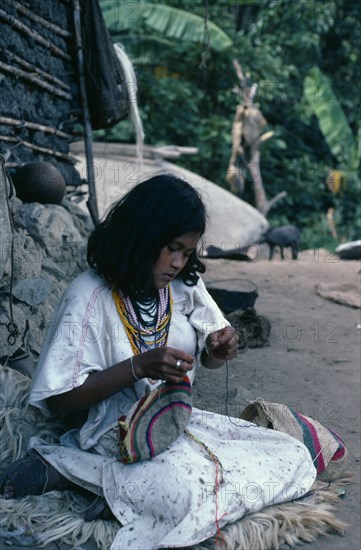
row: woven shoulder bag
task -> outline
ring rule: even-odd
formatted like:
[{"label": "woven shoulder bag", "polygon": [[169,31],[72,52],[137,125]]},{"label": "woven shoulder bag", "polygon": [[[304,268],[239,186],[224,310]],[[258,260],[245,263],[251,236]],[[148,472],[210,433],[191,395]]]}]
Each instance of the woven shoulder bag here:
[{"label": "woven shoulder bag", "polygon": [[181,383],[176,384],[165,382],[158,386],[134,405],[126,416],[121,416],[118,421],[119,431],[119,446],[121,462],[128,464],[150,459],[161,453],[183,433],[189,424],[192,408],[192,387],[189,379],[186,375]]}]

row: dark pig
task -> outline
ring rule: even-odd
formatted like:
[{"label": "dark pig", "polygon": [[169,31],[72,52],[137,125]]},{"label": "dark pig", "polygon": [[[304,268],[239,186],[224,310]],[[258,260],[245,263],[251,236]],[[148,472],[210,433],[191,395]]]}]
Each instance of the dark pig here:
[{"label": "dark pig", "polygon": [[300,230],[298,227],[291,225],[287,225],[283,226],[275,227],[269,229],[263,236],[261,243],[267,243],[269,246],[269,260],[272,260],[274,256],[274,250],[276,246],[279,246],[282,260],[284,257],[284,248],[290,247],[292,251],[292,258],[293,260],[297,259],[298,255],[300,234]]}]

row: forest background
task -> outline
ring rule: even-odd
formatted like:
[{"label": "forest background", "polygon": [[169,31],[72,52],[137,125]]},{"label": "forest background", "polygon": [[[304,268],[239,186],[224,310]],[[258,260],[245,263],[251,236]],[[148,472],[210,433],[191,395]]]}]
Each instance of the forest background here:
[{"label": "forest background", "polygon": [[[237,58],[243,69],[259,87],[255,99],[268,123],[265,129],[274,131],[274,136],[263,145],[261,155],[261,172],[268,199],[285,189],[287,196],[273,206],[267,217],[271,225],[294,224],[302,229],[301,248],[326,248],[333,251],[339,242],[359,239],[361,234],[360,165],[361,5],[358,0],[261,0],[257,1],[193,0],[168,0],[164,3],[149,1],[99,0],[105,20],[114,42],[122,42],[133,63],[138,81],[138,101],[147,145],[164,145],[197,146],[199,154],[180,157],[179,164],[228,189],[226,174],[232,146],[232,123],[240,97],[233,89],[239,83],[231,61]],[[135,134],[131,120],[125,119],[111,129],[95,131],[95,140],[135,142]],[[325,183],[329,170],[341,170],[342,182],[338,193],[332,193]],[[307,80],[313,67],[319,67],[325,79],[315,85],[314,93],[305,94]],[[338,239],[332,236],[326,220],[326,211],[334,205]],[[255,204],[249,178],[242,199]]]}]

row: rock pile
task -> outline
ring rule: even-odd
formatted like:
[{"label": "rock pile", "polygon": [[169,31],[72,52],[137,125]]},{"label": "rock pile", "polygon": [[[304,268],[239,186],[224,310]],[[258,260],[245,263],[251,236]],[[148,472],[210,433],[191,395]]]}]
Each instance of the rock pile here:
[{"label": "rock pile", "polygon": [[[0,283],[0,327],[1,349],[0,360],[3,362],[21,351],[28,351],[33,361],[37,358],[55,307],[61,295],[70,282],[76,275],[87,267],[86,258],[86,249],[87,239],[93,227],[90,217],[73,203],[65,198],[60,205],[44,205],[37,203],[23,203],[17,198],[13,197],[9,202],[13,223],[13,252],[11,252],[11,230],[6,232],[7,243],[2,237],[2,248],[3,252],[1,265],[2,277]],[[9,331],[9,323],[13,320],[17,328],[18,334],[15,342]],[[4,221],[5,210],[1,213]],[[12,294],[12,304],[9,298]]]}]

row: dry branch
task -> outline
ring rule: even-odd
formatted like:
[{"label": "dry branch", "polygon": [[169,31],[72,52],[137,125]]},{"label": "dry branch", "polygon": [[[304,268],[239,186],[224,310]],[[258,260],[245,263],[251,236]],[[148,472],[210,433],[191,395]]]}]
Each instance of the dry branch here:
[{"label": "dry branch", "polygon": [[34,13],[14,0],[12,0],[12,4],[16,9],[18,11],[30,19],[40,24],[57,34],[64,38],[69,38],[73,36],[70,32],[63,29],[57,25],[51,23],[39,16]]},{"label": "dry branch", "polygon": [[70,86],[65,83],[56,77],[46,72],[25,60],[14,54],[9,53],[10,59],[14,61],[24,68],[29,69],[31,72],[36,73],[41,76],[46,80],[60,87],[65,91],[70,92],[71,90]]},{"label": "dry branch", "polygon": [[62,159],[74,165],[77,161],[77,159],[71,156],[61,152],[38,146],[26,141],[19,139],[15,137],[7,136],[0,135],[0,141],[15,143],[18,145],[23,145],[23,146],[42,153]]},{"label": "dry branch", "polygon": [[15,17],[0,9],[0,18],[8,23],[12,28],[17,30],[29,36],[44,47],[51,51],[55,55],[67,61],[71,61],[71,56],[53,44],[48,40],[43,37],[37,32],[30,29],[30,28]]},{"label": "dry branch", "polygon": [[73,96],[63,91],[58,89],[37,77],[33,76],[22,70],[3,63],[0,60],[0,69],[32,83],[33,84],[38,86],[50,93],[66,99],[71,100]]},{"label": "dry branch", "polygon": [[38,130],[55,135],[62,138],[67,139],[73,139],[71,135],[54,128],[40,124],[35,123],[6,117],[0,117],[0,124],[9,125],[19,127],[23,127],[28,128],[34,130]]},{"label": "dry branch", "polygon": [[282,199],[286,196],[287,196],[287,192],[286,191],[282,191],[276,195],[270,200],[268,202],[268,210],[277,202]]},{"label": "dry branch", "polygon": [[260,145],[265,142],[265,141],[269,139],[274,135],[274,131],[268,131],[260,136]]},{"label": "dry branch", "polygon": [[244,75],[242,68],[237,60],[233,60],[233,64],[240,86],[236,89],[241,94],[242,99],[237,109],[232,129],[232,152],[227,171],[226,179],[230,185],[232,190],[240,194],[243,194],[247,169],[251,177],[255,199],[256,208],[265,216],[273,205],[288,194],[283,190],[270,200],[268,200],[266,194],[263,183],[260,165],[260,160],[261,148],[264,143],[273,136],[274,132],[270,131],[261,134],[262,128],[266,126],[267,122],[258,107],[252,103],[257,91],[257,86],[254,82],[251,86],[249,80],[249,75]]},{"label": "dry branch", "polygon": [[250,86],[248,80],[248,75],[244,75],[242,68],[237,59],[233,59],[233,65],[235,69],[236,73],[241,85],[241,88],[237,87],[237,91],[243,96],[245,102],[247,101],[251,103],[256,95],[258,86],[255,83]]},{"label": "dry branch", "polygon": [[242,70],[241,66],[238,61],[239,60],[234,59],[233,61],[233,65],[235,69],[236,74],[241,84],[242,88],[246,86],[246,80]]}]

